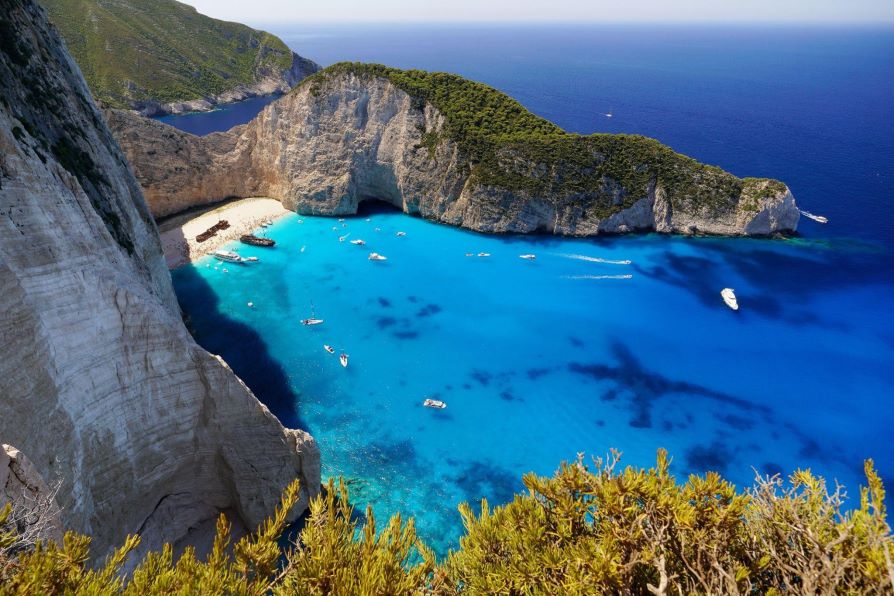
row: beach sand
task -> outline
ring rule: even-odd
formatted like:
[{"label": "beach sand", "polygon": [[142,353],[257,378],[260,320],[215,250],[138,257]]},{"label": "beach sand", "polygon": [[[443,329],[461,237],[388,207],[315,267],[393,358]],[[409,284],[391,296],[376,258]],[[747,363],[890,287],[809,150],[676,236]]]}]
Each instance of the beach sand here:
[{"label": "beach sand", "polygon": [[[172,269],[186,264],[212,252],[225,244],[257,229],[263,221],[273,221],[290,213],[276,200],[268,198],[246,198],[225,203],[201,212],[193,212],[172,216],[158,224],[162,245],[168,268]],[[200,243],[195,238],[220,220],[226,220],[231,224],[229,228]]]}]

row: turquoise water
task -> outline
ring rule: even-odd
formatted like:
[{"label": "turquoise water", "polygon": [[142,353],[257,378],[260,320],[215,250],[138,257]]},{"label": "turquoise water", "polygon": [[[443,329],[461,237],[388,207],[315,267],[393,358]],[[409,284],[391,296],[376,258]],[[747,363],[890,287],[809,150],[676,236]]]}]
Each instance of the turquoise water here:
[{"label": "turquoise water", "polygon": [[[755,473],[790,472],[799,464],[857,488],[863,458],[873,456],[890,479],[894,453],[889,438],[894,416],[894,321],[886,315],[894,285],[885,268],[890,259],[882,249],[852,241],[680,239],[652,236],[591,240],[483,236],[390,212],[373,212],[344,221],[289,215],[268,230],[279,243],[273,250],[233,244],[245,256],[259,256],[257,264],[220,266],[209,260],[173,271],[175,288],[200,344],[223,356],[285,423],[309,429],[321,446],[325,476],[346,475],[357,505],[371,504],[379,519],[397,512],[416,517],[421,535],[443,555],[462,531],[456,503],[482,498],[503,503],[521,488],[520,475],[530,471],[547,474],[579,452],[597,455],[618,447],[629,464],[650,465],[659,446],[670,449],[677,474],[717,469],[739,484],[749,484]],[[724,286],[735,287],[742,310],[729,311],[718,294]],[[321,347],[325,343],[351,355],[347,369]],[[442,411],[421,407],[425,396],[445,400],[449,407]],[[314,328],[299,325],[312,311],[326,322]],[[337,241],[343,235],[368,241],[364,248]],[[388,256],[386,263],[367,260],[370,250]],[[490,252],[490,258],[466,257],[465,253]],[[536,262],[518,258],[535,252]]]}]

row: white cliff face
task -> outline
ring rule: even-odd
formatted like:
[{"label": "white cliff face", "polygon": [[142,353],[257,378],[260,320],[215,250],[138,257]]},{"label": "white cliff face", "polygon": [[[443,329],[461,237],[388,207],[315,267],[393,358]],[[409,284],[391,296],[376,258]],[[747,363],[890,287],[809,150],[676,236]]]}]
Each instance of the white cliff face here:
[{"label": "white cliff face", "polygon": [[[799,214],[790,191],[782,185],[772,193],[762,191],[768,181],[746,181],[741,196],[725,196],[720,189],[711,206],[679,196],[672,204],[658,180],[641,196],[631,196],[614,181],[605,177],[596,188],[575,194],[537,194],[479,184],[472,174],[473,165],[444,133],[444,116],[430,104],[421,103],[383,78],[342,73],[326,77],[322,84],[305,84],[266,108],[249,124],[201,138],[122,112],[109,113],[110,122],[141,183],[154,216],[165,215],[198,204],[235,196],[271,196],[298,213],[335,215],[355,213],[359,203],[370,198],[389,202],[408,213],[484,232],[547,233],[582,236],[643,231],[688,234],[761,235],[796,230]],[[501,157],[521,171],[535,174],[540,166],[507,154]],[[613,209],[606,213],[605,196],[615,196]],[[425,142],[437,134],[437,143]]]},{"label": "white cliff face", "polygon": [[183,325],[159,245],[157,231],[128,165],[91,100],[85,83],[37,4],[29,0],[11,0],[0,48],[0,340],[0,443],[10,443],[25,452],[42,478],[62,478],[58,499],[66,528],[94,535],[94,556],[101,556],[129,533],[144,532],[146,545],[177,540],[219,510],[231,511],[250,528],[273,510],[286,483],[299,476],[304,490],[301,509],[320,488],[319,452],[309,434],[286,430],[221,360],[207,353],[194,342]]}]

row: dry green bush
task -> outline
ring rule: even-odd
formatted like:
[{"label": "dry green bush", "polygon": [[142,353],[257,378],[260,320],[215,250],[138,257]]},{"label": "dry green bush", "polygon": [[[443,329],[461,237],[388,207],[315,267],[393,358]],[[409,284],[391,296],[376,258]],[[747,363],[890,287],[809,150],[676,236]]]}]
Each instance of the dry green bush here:
[{"label": "dry green bush", "polygon": [[0,513],[0,594],[580,594],[603,593],[646,594],[894,594],[894,542],[886,517],[883,485],[870,460],[865,465],[867,487],[861,490],[859,507],[846,510],[841,487],[829,490],[822,479],[806,471],[797,471],[785,483],[780,477],[759,477],[753,487],[742,494],[718,475],[692,476],[680,485],[669,472],[670,459],[660,450],[654,469],[620,468],[618,455],[563,465],[551,479],[528,474],[523,480],[529,491],[506,505],[492,508],[483,500],[478,516],[467,503],[460,506],[466,532],[459,547],[440,563],[417,537],[412,519],[405,524],[397,515],[380,531],[370,510],[363,525],[357,521],[344,484],[330,481],[327,491],[311,503],[310,514],[296,544],[283,551],[277,541],[285,529],[287,513],[298,499],[297,481],[288,488],[276,513],[252,534],[230,546],[230,527],[223,516],[218,520],[218,534],[211,554],[199,561],[191,548],[175,561],[171,546],[146,557],[131,575],[121,576],[121,566],[140,540],[132,536],[96,570],[88,565],[89,538],[68,532],[62,546],[39,543],[29,550],[10,551],[18,532],[8,524],[9,508]]}]

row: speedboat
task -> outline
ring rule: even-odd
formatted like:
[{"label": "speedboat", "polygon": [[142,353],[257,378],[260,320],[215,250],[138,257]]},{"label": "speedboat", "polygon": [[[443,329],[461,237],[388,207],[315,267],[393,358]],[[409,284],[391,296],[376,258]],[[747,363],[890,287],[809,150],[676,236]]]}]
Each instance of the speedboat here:
[{"label": "speedboat", "polygon": [[524,254],[519,256],[521,259],[530,260],[535,260],[537,255],[533,254]]},{"label": "speedboat", "polygon": [[343,242],[347,239],[350,234],[344,234],[346,235],[341,236],[338,238],[339,242]]},{"label": "speedboat", "polygon": [[255,256],[251,256],[249,257],[245,257],[243,260],[246,262],[259,262],[259,258]]},{"label": "speedboat", "polygon": [[406,236],[406,233],[402,231],[398,231],[396,234],[397,237],[401,237]]},{"label": "speedboat", "polygon": [[489,257],[492,255],[489,253],[484,252],[480,252],[476,255],[479,257]]},{"label": "speedboat", "polygon": [[351,240],[350,243],[354,245],[361,246],[365,245],[365,241],[361,239],[354,239],[356,240]]},{"label": "speedboat", "polygon": [[807,211],[801,210],[801,214],[810,219],[819,223],[824,224],[829,222],[827,217],[814,214]]},{"label": "speedboat", "polygon": [[323,323],[324,321],[323,319],[311,318],[306,318],[308,319],[303,319],[300,321],[302,325],[307,326],[319,325]]},{"label": "speedboat", "polygon": [[339,360],[340,362],[343,367],[347,368],[348,364],[348,355],[343,353],[339,355]]},{"label": "speedboat", "polygon": [[369,260],[382,261],[386,261],[387,257],[384,256],[375,252],[373,252],[369,254],[368,258]]},{"label": "speedboat", "polygon": [[239,256],[236,252],[223,250],[218,250],[213,253],[213,255],[217,260],[235,263],[243,263],[243,258]]},{"label": "speedboat", "polygon": [[428,398],[426,398],[423,403],[424,406],[427,407],[439,409],[444,409],[448,406],[444,401]]},{"label": "speedboat", "polygon": [[330,354],[334,354],[335,353],[335,349],[333,347],[324,344],[323,349]]},{"label": "speedboat", "polygon": [[338,220],[339,222],[343,222],[346,220],[343,218],[339,218]]},{"label": "speedboat", "polygon": [[737,301],[735,294],[733,289],[729,288],[724,288],[721,292],[722,297],[727,306],[733,310],[737,311],[739,307]]}]

